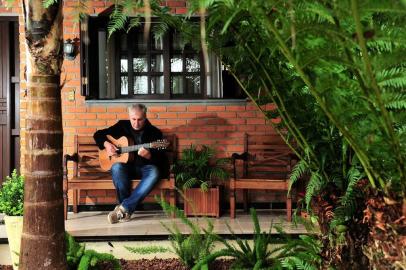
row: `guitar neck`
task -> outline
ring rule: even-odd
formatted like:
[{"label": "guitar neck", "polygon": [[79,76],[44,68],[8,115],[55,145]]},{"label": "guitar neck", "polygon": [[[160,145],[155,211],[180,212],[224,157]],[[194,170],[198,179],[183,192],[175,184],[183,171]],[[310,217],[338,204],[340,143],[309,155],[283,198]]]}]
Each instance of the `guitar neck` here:
[{"label": "guitar neck", "polygon": [[120,148],[120,152],[123,153],[127,153],[135,151],[137,151],[141,148],[143,147],[144,148],[151,148],[151,144],[149,143],[143,143],[145,144],[131,145],[133,146],[122,147]]}]

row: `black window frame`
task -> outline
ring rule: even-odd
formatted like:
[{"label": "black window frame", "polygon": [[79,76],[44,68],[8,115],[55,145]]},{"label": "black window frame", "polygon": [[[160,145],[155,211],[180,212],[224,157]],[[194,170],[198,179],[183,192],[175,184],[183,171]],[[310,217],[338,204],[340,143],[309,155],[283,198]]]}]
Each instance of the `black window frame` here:
[{"label": "black window frame", "polygon": [[[151,46],[154,41],[153,33],[149,33],[149,38],[147,44],[148,47],[146,52],[148,64],[148,71],[144,73],[148,78],[148,94],[134,94],[133,79],[134,79],[133,60],[133,56],[142,53],[135,51],[134,35],[143,31],[143,26],[132,29],[127,33],[128,84],[128,95],[121,95],[121,79],[120,62],[121,58],[120,43],[120,35],[126,33],[125,31],[120,31],[112,35],[110,42],[115,42],[115,49],[113,53],[114,64],[113,71],[115,79],[114,82],[114,97],[104,98],[100,98],[100,94],[98,90],[99,75],[97,71],[100,64],[100,59],[98,59],[98,46],[96,41],[98,40],[98,31],[107,31],[108,17],[104,16],[99,16],[95,17],[89,17],[87,22],[88,30],[85,32],[81,31],[81,55],[81,70],[82,86],[81,93],[88,99],[106,100],[111,99],[152,99],[156,100],[163,99],[175,99],[179,100],[190,99],[208,99],[207,94],[204,58],[201,50],[197,51],[186,45],[183,50],[172,50],[173,34],[177,31],[171,30],[162,37],[163,49],[160,51],[152,51]],[[151,76],[161,74],[164,76],[164,94],[154,94],[150,93],[151,87]],[[161,53],[163,56],[163,72],[156,73],[149,70],[151,59],[151,55]],[[196,94],[188,93],[186,76],[199,76],[200,84],[200,93]],[[200,67],[200,71],[196,72],[186,72],[186,58],[191,55],[198,56]],[[171,78],[174,75],[182,76],[183,86],[183,94],[172,94]],[[181,55],[183,65],[182,72],[171,72],[171,57],[174,55]],[[95,69],[95,72],[90,72],[90,68]],[[96,68],[93,63],[98,63]],[[85,39],[90,42],[84,42]]]}]

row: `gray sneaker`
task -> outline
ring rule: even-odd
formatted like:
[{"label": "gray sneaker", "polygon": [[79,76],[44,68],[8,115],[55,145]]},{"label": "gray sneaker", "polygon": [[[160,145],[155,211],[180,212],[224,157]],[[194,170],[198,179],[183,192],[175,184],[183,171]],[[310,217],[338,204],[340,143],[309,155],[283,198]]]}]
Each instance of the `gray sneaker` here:
[{"label": "gray sneaker", "polygon": [[114,210],[109,213],[108,216],[108,221],[112,224],[114,224],[120,222],[126,222],[130,220],[131,216],[131,214],[127,212],[127,210],[121,205],[117,205]]}]

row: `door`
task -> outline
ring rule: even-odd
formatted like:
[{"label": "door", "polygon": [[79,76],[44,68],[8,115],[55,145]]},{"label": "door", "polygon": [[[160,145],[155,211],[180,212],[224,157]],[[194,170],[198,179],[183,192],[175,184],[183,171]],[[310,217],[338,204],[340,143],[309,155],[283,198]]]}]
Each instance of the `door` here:
[{"label": "door", "polygon": [[4,180],[6,175],[9,175],[15,167],[18,171],[20,167],[20,146],[19,113],[19,62],[18,23],[15,18],[0,18],[0,183]]}]

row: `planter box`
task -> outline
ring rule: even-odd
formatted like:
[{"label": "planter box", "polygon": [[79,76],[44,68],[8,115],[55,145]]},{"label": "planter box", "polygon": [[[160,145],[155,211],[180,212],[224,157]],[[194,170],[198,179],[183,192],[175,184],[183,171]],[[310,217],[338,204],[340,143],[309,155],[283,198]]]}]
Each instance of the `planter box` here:
[{"label": "planter box", "polygon": [[9,245],[10,252],[11,256],[13,269],[16,270],[18,269],[19,257],[20,256],[16,255],[20,253],[20,245],[22,232],[23,222],[23,216],[5,216],[4,218]]},{"label": "planter box", "polygon": [[220,187],[210,188],[206,193],[199,188],[193,188],[185,190],[184,212],[186,216],[205,216],[220,217]]}]

